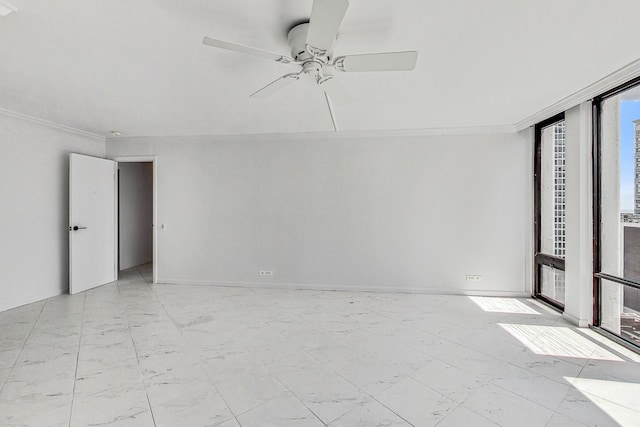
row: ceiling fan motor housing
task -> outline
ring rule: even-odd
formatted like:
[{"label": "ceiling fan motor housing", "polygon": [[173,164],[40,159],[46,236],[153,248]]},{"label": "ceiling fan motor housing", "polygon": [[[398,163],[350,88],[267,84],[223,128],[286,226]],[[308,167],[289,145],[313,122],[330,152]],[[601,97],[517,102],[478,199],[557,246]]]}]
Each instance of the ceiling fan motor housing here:
[{"label": "ceiling fan motor housing", "polygon": [[[288,34],[288,43],[291,50],[291,55],[296,61],[303,62],[307,60],[313,59],[313,56],[307,51],[306,44],[309,27],[309,22],[306,23],[298,24],[291,29]],[[325,55],[315,57],[326,64],[330,63],[332,56],[332,47]]]}]

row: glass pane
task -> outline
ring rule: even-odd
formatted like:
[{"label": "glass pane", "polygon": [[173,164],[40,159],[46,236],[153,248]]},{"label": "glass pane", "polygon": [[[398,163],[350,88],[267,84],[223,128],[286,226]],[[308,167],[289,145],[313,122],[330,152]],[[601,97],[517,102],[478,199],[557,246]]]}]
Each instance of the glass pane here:
[{"label": "glass pane", "polygon": [[540,265],[541,271],[540,277],[541,283],[541,294],[558,302],[564,305],[565,299],[565,272],[546,265]]},{"label": "glass pane", "polygon": [[542,129],[541,140],[541,228],[541,253],[553,255],[561,258],[565,258],[565,122],[561,121]]},{"label": "glass pane", "polygon": [[602,271],[612,275],[640,281],[640,88],[633,88],[605,101],[602,106],[601,124],[602,128],[601,163],[601,175],[602,181],[601,194],[602,234],[601,238],[602,256]]},{"label": "glass pane", "polygon": [[640,345],[640,289],[637,289],[606,280],[602,280],[601,323],[602,327],[636,344]]}]

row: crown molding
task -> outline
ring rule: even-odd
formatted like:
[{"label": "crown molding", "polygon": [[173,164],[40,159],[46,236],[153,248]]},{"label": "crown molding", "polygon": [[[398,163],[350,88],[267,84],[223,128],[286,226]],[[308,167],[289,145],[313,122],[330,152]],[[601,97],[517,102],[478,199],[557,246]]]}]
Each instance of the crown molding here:
[{"label": "crown molding", "polygon": [[567,110],[593,98],[607,91],[623,84],[632,79],[640,76],[640,58],[615,71],[596,82],[575,93],[564,98],[552,105],[526,118],[515,124],[515,128],[518,132],[536,124],[548,118]]},{"label": "crown molding", "polygon": [[86,131],[0,108],[0,116],[21,120],[73,134],[84,136],[100,142],[123,142],[136,143],[190,141],[226,142],[241,141],[252,141],[258,139],[266,141],[299,140],[320,140],[397,137],[435,136],[454,135],[517,133],[539,122],[591,99],[630,80],[640,76],[640,58],[615,71],[596,82],[564,98],[550,106],[512,125],[437,128],[357,131],[276,133],[237,134],[215,135],[179,135],[171,136],[161,135],[114,137],[105,137]]},{"label": "crown molding", "polygon": [[354,131],[324,132],[271,133],[255,134],[200,135],[152,136],[140,136],[110,137],[105,139],[107,143],[125,142],[130,143],[149,143],[153,142],[160,143],[191,142],[248,142],[257,140],[264,141],[322,140],[328,140],[397,137],[439,136],[448,135],[467,135],[516,133],[515,127],[510,125],[502,126],[486,126],[451,128],[410,129],[392,130]]},{"label": "crown molding", "polygon": [[94,140],[98,142],[106,142],[105,137],[96,134],[71,127],[59,124],[24,114],[0,108],[0,116],[6,117],[19,120],[46,127],[60,131],[86,137]]}]

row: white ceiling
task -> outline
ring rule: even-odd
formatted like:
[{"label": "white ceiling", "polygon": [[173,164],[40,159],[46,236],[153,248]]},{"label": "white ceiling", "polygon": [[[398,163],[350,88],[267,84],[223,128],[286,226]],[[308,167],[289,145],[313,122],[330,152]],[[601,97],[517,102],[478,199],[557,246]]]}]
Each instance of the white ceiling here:
[{"label": "white ceiling", "polygon": [[[215,49],[200,44],[204,35],[289,55],[285,34],[293,23],[309,17],[312,0],[10,0],[20,11],[0,20],[0,108],[105,136],[112,130],[122,131],[125,136],[250,134],[329,131],[333,129],[322,92],[310,84],[295,84],[265,100],[249,99],[248,95],[283,74],[296,71],[297,67]],[[335,108],[340,129],[348,131],[449,128],[512,125],[640,58],[639,0],[351,0],[335,49],[335,55],[403,50],[419,50],[418,64],[415,72],[343,73],[337,75],[356,97],[355,104]]]}]

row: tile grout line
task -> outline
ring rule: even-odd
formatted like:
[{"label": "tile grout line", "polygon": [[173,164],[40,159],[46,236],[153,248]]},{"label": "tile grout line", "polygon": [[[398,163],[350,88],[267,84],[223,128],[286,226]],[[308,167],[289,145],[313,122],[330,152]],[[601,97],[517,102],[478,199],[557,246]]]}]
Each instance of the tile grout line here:
[{"label": "tile grout line", "polygon": [[232,416],[233,417],[226,420],[221,421],[218,425],[222,424],[232,419],[233,419],[237,422],[240,427],[242,427],[242,425],[238,419],[237,416],[233,410],[232,410],[227,401],[219,390],[210,376],[206,370],[201,367],[201,368],[204,372],[205,376],[209,379],[209,381],[218,395],[222,400]]},{"label": "tile grout line", "polygon": [[[123,307],[123,311],[125,316],[127,320],[127,327],[136,358],[136,360],[138,367],[138,372],[140,375],[140,379],[145,391],[145,395],[154,427],[156,426],[156,423],[153,411],[148,394],[146,385],[140,364],[139,356],[138,352],[131,330],[131,326],[127,309]],[[118,290],[118,295],[121,302],[122,302],[122,296],[120,286],[117,282],[116,286]],[[145,411],[139,412],[141,413]],[[139,414],[133,414],[138,415]]]},{"label": "tile grout line", "polygon": [[[596,346],[590,356],[593,356],[599,346],[600,350],[601,349],[611,353],[615,356],[619,358],[624,362],[631,362],[636,363],[633,359],[626,355],[620,352],[620,349],[616,349],[612,344],[616,344],[613,342],[608,345],[595,339],[591,336],[582,331],[582,328],[576,328],[575,332],[579,334],[583,337],[591,342]],[[593,359],[590,357],[585,365]],[[609,348],[603,348],[603,344],[604,345]]]},{"label": "tile grout line", "polygon": [[[490,384],[504,390],[517,397],[528,401],[552,412],[555,413],[555,410],[549,408],[541,404],[526,397],[513,392],[497,384],[490,380],[480,380],[486,385]],[[471,350],[479,353],[485,356],[491,357],[499,361],[504,361],[493,356],[485,353],[479,350],[457,342],[449,339],[443,336],[432,334],[431,332],[425,331],[426,332],[434,336],[434,337],[442,339],[451,343],[456,344]],[[506,362],[513,366],[535,375],[557,382],[559,384],[563,384],[558,381],[553,380],[553,379],[546,376],[522,367],[513,364],[509,362]],[[433,357],[433,355],[427,353],[402,340],[399,340],[410,348],[428,356]],[[446,395],[445,395],[416,379],[410,374],[408,374],[407,377],[412,379],[417,382],[426,386],[430,389],[448,398]],[[475,374],[471,373],[466,370],[453,365],[446,361],[444,361],[437,357],[435,357],[435,360],[440,360],[445,363],[449,364],[454,367],[466,373],[475,377]],[[335,373],[339,375],[352,384],[357,387],[356,385],[342,375],[337,372]],[[386,363],[374,355],[370,354],[373,358],[378,360],[383,363]],[[471,410],[476,414],[488,420],[490,420],[483,415]],[[386,407],[383,403],[379,401],[372,395],[370,396],[381,404]],[[569,384],[569,388],[565,394],[569,392],[573,385]],[[464,401],[461,401],[456,408],[464,404]],[[382,315],[374,310],[370,310],[375,313]],[[387,407],[391,411],[395,413],[394,411]],[[403,418],[399,414],[395,414]],[[583,370],[585,365],[584,364],[582,368]],[[448,415],[443,418],[444,420]],[[438,421],[439,424],[442,420]],[[387,389],[392,387],[392,386],[388,387]],[[312,354],[311,356],[315,358]],[[560,402],[558,406],[562,403]],[[451,400],[456,401],[449,398]]]},{"label": "tile grout line", "polygon": [[[199,367],[204,373],[207,378],[218,395],[222,400],[232,416],[233,417],[222,421],[217,425],[219,425],[233,419],[237,422],[240,427],[242,426],[235,413],[231,408],[226,400],[207,371],[207,370],[200,366]],[[145,281],[145,284],[150,290],[154,298],[160,306],[169,320],[171,321],[179,335],[184,339],[181,331],[177,323],[174,318],[170,315],[165,306],[160,299],[151,284],[153,284]],[[199,360],[198,365],[202,364],[201,358],[198,357]]]},{"label": "tile grout line", "polygon": [[[397,416],[411,426],[415,427],[413,423],[410,422],[399,414],[378,400],[374,394],[369,393],[364,390],[359,386],[343,375],[336,370],[334,373],[339,376],[352,385],[361,392],[370,397],[372,401],[376,402]],[[330,424],[338,420],[359,407],[364,405],[359,405],[352,408],[348,411],[329,423]],[[377,394],[381,394],[385,391],[396,385],[398,383],[394,383]],[[404,379],[409,378],[407,375]],[[376,356],[369,355],[374,358]],[[381,361],[381,363],[386,363],[384,362]],[[311,356],[315,358],[312,354]]]},{"label": "tile grout line", "polygon": [[[572,390],[576,390],[581,393],[577,388],[575,388],[573,383],[570,383],[568,389],[558,404],[553,411],[552,415],[545,425],[546,427],[550,423],[554,416],[556,414],[564,416],[573,420],[576,419],[572,417],[558,412],[558,410],[568,395]],[[584,364],[576,375],[575,379],[578,379],[588,364],[591,359],[587,359]],[[595,351],[595,348],[592,353],[592,355]]]},{"label": "tile grout line", "polygon": [[[423,353],[433,360],[439,360],[454,367],[460,371],[476,377],[472,372],[477,371],[469,365],[460,364],[455,361],[463,359],[456,359],[450,362],[442,352],[436,356],[429,353],[431,345],[437,346],[439,342],[447,342],[454,343],[461,348],[466,348],[472,351],[478,355],[478,359],[473,366],[484,363],[484,358],[479,357],[481,355],[487,356],[492,361],[501,365],[506,368],[510,366],[518,368],[518,372],[512,374],[508,374],[505,378],[516,378],[520,377],[519,372],[526,373],[539,378],[551,381],[568,386],[564,394],[555,407],[555,409],[551,409],[554,405],[547,406],[512,391],[505,386],[493,383],[501,377],[494,373],[487,377],[478,371],[478,375],[482,376],[482,378],[489,378],[481,380],[485,384],[490,384],[524,400],[528,400],[542,408],[546,408],[552,412],[551,416],[543,425],[548,425],[553,420],[554,414],[564,417],[574,418],[557,411],[567,399],[567,394],[575,390],[580,393],[580,389],[574,386],[576,381],[570,382],[562,379],[563,369],[552,366],[554,368],[551,374],[545,370],[546,374],[542,374],[528,367],[531,363],[528,358],[526,359],[521,358],[516,354],[513,361],[509,358],[491,355],[487,353],[495,353],[494,351],[488,350],[486,346],[475,344],[475,341],[470,341],[465,344],[430,331],[426,326],[419,325],[412,329],[429,335],[416,335],[415,338],[421,338],[413,340],[407,335],[398,335],[399,329],[406,327],[400,323],[395,324],[403,320],[394,316],[389,318],[393,320],[391,327],[382,329],[384,341],[393,347],[393,343],[401,343],[412,349],[419,353]],[[256,310],[257,314],[254,319],[263,322],[269,328],[264,331],[271,330],[278,337],[282,338],[288,343],[295,345],[297,350],[295,352],[300,351],[311,358],[310,362],[317,361],[322,368],[342,378],[366,395],[371,396],[372,400],[379,403],[383,407],[403,420],[404,418],[389,408],[375,397],[384,398],[381,394],[382,392],[370,393],[363,391],[369,384],[358,381],[358,383],[364,384],[362,388],[337,371],[340,370],[345,373],[349,376],[350,370],[342,370],[341,365],[336,364],[332,364],[331,360],[325,356],[324,358],[320,357],[324,353],[318,353],[318,355],[311,353],[312,349],[304,345],[305,340],[296,339],[296,335],[285,335],[286,329],[281,328],[279,319],[284,319],[288,321],[293,320],[301,317],[293,312],[288,318],[275,317],[271,317],[272,311],[263,312]],[[180,313],[173,304],[172,293],[164,293],[164,285],[158,288],[153,286],[146,281],[135,282],[134,285],[140,285],[142,291],[143,282],[151,292],[151,293],[155,299],[166,316],[173,324],[178,336],[184,344],[194,343],[186,348],[194,355],[199,356],[195,366],[201,370],[205,371],[204,373],[211,383],[212,389],[217,391],[220,398],[225,404],[236,422],[240,423],[222,395],[220,393],[214,381],[218,377],[213,370],[208,369],[210,365],[210,359],[204,359],[205,354],[199,351],[200,347],[197,340],[191,340],[187,339],[188,330],[182,326],[178,326],[178,322],[169,314],[169,310],[176,316],[175,319],[181,319]],[[18,363],[21,357],[24,359],[25,351],[30,352],[34,342],[30,341],[32,339],[37,340],[43,330],[43,327],[47,327],[47,324],[50,320],[52,314],[58,314],[64,307],[59,307],[54,303],[49,305],[45,302],[40,308],[40,313],[34,310],[27,313],[34,323],[27,322],[23,322],[22,329],[24,331],[31,326],[28,333],[22,332],[21,335],[26,336],[22,345],[22,349],[18,352],[14,362],[8,375],[1,385],[0,392],[4,387],[6,393],[9,389],[5,384],[14,385],[8,382],[10,375],[15,377],[19,372],[13,372],[14,369],[20,370],[22,365]],[[138,310],[144,310],[144,308],[139,309],[136,303],[135,295],[129,293],[129,283],[123,282],[121,286],[116,283],[119,301],[119,303],[122,307],[123,313],[126,317],[127,325],[134,350],[140,371],[141,372],[140,361],[145,359],[143,355],[139,357],[132,332],[135,328],[137,332],[140,325],[144,325],[137,323],[137,315],[144,312]],[[356,318],[352,320],[349,316],[339,320],[345,324],[356,325],[364,332],[361,334],[351,334],[344,336],[335,333],[328,336],[335,336],[335,344],[339,343],[341,347],[348,346],[348,350],[353,351],[361,348],[357,344],[359,338],[368,338],[375,335],[371,330],[379,330],[382,325],[386,322],[382,322],[381,326],[368,327],[369,323],[364,319]],[[589,363],[598,361],[597,348],[590,353],[590,358],[585,358],[582,364],[574,364],[573,368],[581,367],[579,370],[571,370],[573,373],[577,371],[576,378],[580,378],[582,374],[590,377],[589,372],[592,368],[599,372],[607,373],[608,371],[605,366],[592,366]],[[90,309],[92,298],[90,298],[89,305],[90,306],[86,306],[87,293],[83,293],[82,310],[79,342],[75,367],[77,380],[80,349],[82,345],[82,334],[84,330],[84,324],[87,323],[87,329],[91,326],[87,320],[92,310],[87,311],[87,307]],[[375,349],[370,349],[363,352],[373,359],[385,365],[394,366],[404,366],[404,362],[402,365],[393,364],[386,361],[386,353],[376,352]],[[463,406],[463,408],[478,415],[483,418],[487,417],[477,412],[473,409],[465,406],[465,401],[469,401],[466,397],[447,414],[436,423],[441,424],[445,419],[449,419],[452,412]],[[244,309],[255,307],[255,301],[253,306],[244,299],[239,296],[236,302],[233,297],[222,297],[228,298],[232,304],[238,305]],[[414,376],[415,370],[411,370],[408,374],[403,374],[415,381],[435,391],[441,395],[448,396],[440,392]],[[565,361],[560,356],[543,355],[542,362],[547,361]],[[320,315],[326,312],[335,314],[336,310],[328,308],[323,304],[317,306]],[[71,426],[71,416],[74,410],[73,402],[75,397],[76,381],[74,382],[69,423]],[[332,421],[335,422],[349,413],[362,407],[362,405],[356,405],[349,410],[344,414]],[[287,391],[291,391],[280,379],[275,373],[278,371],[273,370],[272,378],[281,383]],[[199,310],[189,314],[189,315],[201,312],[209,312],[209,307],[203,304]],[[148,394],[146,394],[147,400],[152,417],[154,425],[155,421]],[[263,367],[269,366],[267,359],[260,359]],[[241,417],[244,413],[249,412],[265,404],[265,402],[249,410],[242,412]],[[370,311],[386,318],[387,317],[377,312],[375,307]],[[314,326],[319,320],[314,318],[309,319]],[[464,338],[468,335],[459,333],[452,335]],[[290,307],[286,304],[278,308],[285,310]],[[455,348],[446,351],[446,355],[452,352],[455,354]],[[83,403],[81,399],[80,402],[76,402],[75,409],[77,413],[79,403]],[[219,423],[232,422],[231,417]],[[434,343],[430,343],[430,337],[438,339]],[[629,407],[615,402],[611,402],[619,406],[628,408]],[[292,396],[297,400],[300,400],[295,393],[292,392]],[[129,319],[133,317],[134,328],[131,328],[132,324]],[[142,347],[143,341],[138,339],[138,345]],[[529,350],[530,355],[536,356],[536,353]],[[144,277],[139,269],[137,271],[138,275]],[[125,294],[120,293],[123,286],[125,289]],[[143,374],[143,386],[147,385]],[[625,361],[625,366],[629,366],[630,361]],[[209,332],[214,338],[216,333],[209,331]],[[487,333],[486,339],[490,339],[491,335]],[[444,325],[449,324],[449,321],[444,320]],[[270,346],[262,350],[270,351]],[[324,425],[331,424],[321,421],[319,421]],[[44,308],[48,309],[45,317]],[[126,342],[126,335],[125,333],[124,340],[120,342]],[[260,296],[258,292],[253,292],[255,295]],[[140,335],[136,333],[136,337],[140,339]],[[388,360],[396,360],[395,356]],[[602,347],[602,345],[596,343],[596,346]],[[379,379],[384,377],[377,374]],[[522,366],[517,365],[516,363],[522,363]],[[316,414],[307,407],[311,413]],[[354,332],[358,332],[357,331],[354,325]],[[315,306],[309,308],[315,310]],[[532,395],[534,399],[538,396]],[[19,350],[14,347],[14,351]],[[547,386],[543,386],[543,391]],[[89,295],[93,298],[94,294]],[[282,352],[281,354],[290,354]],[[309,363],[304,362],[306,366]],[[290,363],[285,366],[291,366]],[[160,411],[157,415],[160,417]],[[393,387],[391,384],[388,388]],[[539,335],[536,339],[540,339]],[[619,381],[623,381],[622,377]],[[300,402],[305,406],[304,402]],[[472,361],[475,358],[471,357]],[[329,332],[336,332],[331,330]],[[530,359],[533,361],[537,359]],[[290,382],[289,384],[295,384]],[[158,421],[161,422],[160,418]]]},{"label": "tile grout line", "polygon": [[[287,386],[278,376],[273,374],[261,361],[260,366],[267,371],[272,378],[283,386],[291,395],[296,400],[306,408],[313,416],[317,418],[322,425],[326,426],[335,420],[326,423],[308,406],[298,397],[296,393]],[[286,341],[293,344],[297,346],[295,342],[291,340],[276,329],[267,322],[264,322],[271,331]],[[245,413],[255,410],[259,407],[264,405],[270,402],[265,402],[249,410],[244,412]],[[307,352],[307,350],[301,348],[302,351],[313,359],[319,360],[311,354]],[[324,307],[322,307],[323,311],[331,312],[328,310]],[[297,314],[296,317],[301,318]],[[257,293],[252,291],[255,295]]]},{"label": "tile grout line", "polygon": [[46,301],[42,306],[35,319],[33,325],[26,336],[21,348],[17,355],[7,376],[5,380],[0,388],[0,395],[10,378],[13,373],[17,363],[31,335],[35,329],[38,322],[43,311],[47,303]]},{"label": "tile grout line", "polygon": [[[297,396],[297,394],[292,391],[287,385],[282,382],[282,380],[275,375],[269,375],[282,385],[293,397],[296,400],[306,408],[312,415],[318,419],[322,425],[326,426],[336,420],[326,423],[310,408]],[[245,412],[249,412],[254,410],[270,402],[265,402]],[[340,416],[339,418],[343,415]]]},{"label": "tile grout line", "polygon": [[[490,422],[495,424],[498,425],[498,422],[491,419],[484,415],[480,413],[476,410],[467,406],[464,405],[465,401],[463,401],[455,408],[457,409],[461,407],[462,407],[467,410]],[[448,415],[443,418],[446,418],[449,416],[449,413]]]},{"label": "tile grout line", "polygon": [[74,384],[72,394],[71,405],[69,415],[69,427],[71,427],[71,423],[72,419],[73,409],[75,398],[75,391],[76,385],[78,378],[78,373],[79,357],[81,345],[84,323],[85,312],[86,302],[86,296],[87,294],[85,290],[83,293],[83,306],[81,319],[80,330],[78,341],[78,348],[76,356],[76,363],[74,377]]},{"label": "tile grout line", "polygon": [[[430,334],[437,338],[442,339],[451,343],[465,348],[469,350],[474,351],[484,356],[487,356],[500,362],[508,364],[516,368],[521,369],[531,374],[539,376],[555,382],[562,385],[566,384],[551,377],[522,366],[517,365],[508,360],[499,358],[475,348],[455,341],[443,336],[437,335],[427,331],[425,332]],[[447,361],[426,352],[414,346],[412,343],[401,340],[400,341],[404,344],[413,349],[428,356],[430,356],[465,372],[468,374],[476,376],[473,373],[459,367]],[[558,357],[545,355],[547,358],[579,366],[580,365],[565,361]],[[581,366],[581,370],[583,369],[588,361],[588,358],[584,365]],[[493,384],[492,381],[482,381]],[[521,348],[528,350],[525,346]],[[510,392],[514,394],[516,393]]]},{"label": "tile grout line", "polygon": [[[567,385],[546,375],[541,374],[532,370],[514,364],[509,361],[503,360],[474,348],[454,341],[442,336],[431,334],[437,337],[479,353],[496,359],[502,362],[506,362],[510,365],[523,370],[531,374],[536,375],[554,382],[561,385]],[[519,398],[526,400],[552,412],[551,417],[547,422],[549,422],[566,397],[569,392],[574,388],[572,383],[568,384],[568,388],[563,397],[554,409],[545,406],[540,403],[512,391],[495,383],[491,380],[488,381],[482,380],[485,385],[491,384]],[[436,357],[436,359],[448,364],[466,373],[475,377],[475,374],[464,369],[458,367],[446,361]],[[577,375],[578,378],[587,365],[590,359],[586,359],[579,372]],[[422,352],[420,349],[414,347],[409,343],[401,341],[406,345],[415,350],[427,355],[430,354]],[[488,418],[465,406],[465,407],[483,418],[488,419]],[[549,356],[550,358],[562,361],[564,360],[553,356]],[[459,404],[464,406],[464,401]],[[534,341],[541,337],[537,336]],[[591,353],[595,352],[595,348]]]},{"label": "tile grout line", "polygon": [[[327,369],[334,374],[338,376],[356,388],[360,392],[369,397],[394,414],[404,421],[409,425],[413,427],[413,424],[378,400],[373,394],[369,393],[339,372],[335,369],[330,368],[319,358],[304,348],[301,348],[302,352],[318,362],[323,369]],[[327,423],[325,423],[305,404],[298,398],[296,394],[285,385],[276,375],[272,376],[279,382],[314,415],[325,425],[329,425],[355,410],[364,405],[357,405],[335,419]],[[367,352],[368,356],[387,366],[387,363],[372,353]],[[384,318],[395,321],[395,319],[380,313],[374,310],[369,310],[372,312]],[[379,393],[382,393],[397,384],[397,383],[390,385]],[[334,311],[322,306],[323,310],[333,314]],[[277,333],[288,341],[295,343],[295,342],[288,339],[287,337],[276,331]],[[414,350],[431,357],[431,356],[415,348]],[[408,375],[404,375],[405,379],[411,377]],[[373,333],[368,336],[376,335]]]},{"label": "tile grout line", "polygon": [[374,396],[372,396],[372,399],[391,412],[397,416],[408,424],[413,427],[415,427],[415,425],[414,424],[410,422],[402,416],[392,409],[379,400]]},{"label": "tile grout line", "polygon": [[140,269],[140,266],[137,266],[135,267],[138,272],[142,278],[143,280],[147,285],[151,283],[152,282],[148,281]]},{"label": "tile grout line", "polygon": [[[356,409],[356,407],[350,409],[345,413],[335,419],[325,423],[321,418],[298,397],[296,393],[292,390],[276,375],[269,374],[284,387],[297,400],[311,412],[323,425],[327,426],[339,419],[348,413]],[[373,398],[370,394],[365,391],[338,372],[334,370],[331,371],[335,374],[340,377],[353,386],[359,391]],[[305,354],[320,363],[320,366],[324,369],[328,369],[325,363],[306,349],[300,347],[300,350]],[[291,340],[279,331],[274,329],[275,334],[276,334],[285,340],[299,347],[295,341]],[[332,313],[333,311],[321,305],[322,310],[328,313]],[[263,368],[270,372],[262,363],[261,364]],[[267,324],[268,327],[273,330],[274,328]],[[296,316],[300,318],[297,314]]]},{"label": "tile grout line", "polygon": [[[360,392],[376,401],[413,427],[413,424],[377,400],[373,394],[367,392],[348,378],[336,370],[328,368],[324,362],[306,349],[302,348],[302,352],[318,362],[323,369],[327,369],[353,386]],[[328,425],[336,421],[356,409],[359,405],[350,409],[345,413],[325,424],[306,404],[299,399],[295,393],[291,390],[275,375],[272,376],[279,382],[298,400],[314,414],[323,424]],[[386,363],[373,355],[372,353],[367,354],[374,359],[386,365]],[[390,385],[379,393],[381,393],[394,386],[395,384]],[[288,339],[281,334],[280,334],[283,338]]]},{"label": "tile grout line", "polygon": [[[471,375],[481,380],[484,385],[492,385],[507,392],[512,395],[530,402],[552,412],[551,419],[562,402],[571,389],[575,387],[570,383],[568,385],[568,389],[567,390],[554,410],[527,397],[514,392],[498,384],[495,384],[493,380],[485,380],[477,377],[475,374],[439,358],[440,357],[435,357],[435,359],[452,366],[469,375]],[[442,337],[444,339],[455,344],[457,344],[476,352],[493,358],[501,362],[505,362],[514,367],[525,371],[529,373],[554,382],[561,385],[567,385],[547,376],[514,364],[508,361],[502,360],[481,351]],[[488,420],[488,418],[472,409],[465,406],[465,408]],[[420,351],[419,349],[415,348],[409,343],[403,342],[408,346],[415,350]],[[409,375],[409,377],[430,388],[432,388],[426,384],[425,384]],[[579,376],[582,371],[585,367],[588,360],[586,361],[577,375]],[[460,402],[460,406],[464,405],[466,399]],[[552,357],[553,359],[562,360],[555,357]]]},{"label": "tile grout line", "polygon": [[[536,405],[555,413],[555,410],[548,407],[527,397],[514,392],[507,388],[495,383],[493,379],[487,380],[478,377],[473,373],[459,367],[437,357],[433,360],[437,360],[453,367],[463,372],[476,378],[482,382],[482,386],[491,385],[496,387],[516,397],[530,402]],[[548,377],[510,363],[510,365],[523,370],[529,373],[554,382],[561,385],[567,385],[567,384],[563,384]],[[407,376],[421,384],[441,394],[439,391],[432,388],[428,385],[410,375]],[[483,418],[488,419],[487,417],[465,406],[465,407]],[[568,384],[569,387],[564,396],[569,392],[572,387],[572,384]],[[459,404],[464,405],[466,398]],[[562,403],[562,399],[558,405],[558,406]]]},{"label": "tile grout line", "polygon": [[218,395],[222,400],[225,404],[230,413],[231,413],[232,417],[226,420],[221,421],[218,425],[219,425],[233,419],[238,423],[238,425],[242,427],[242,426],[235,413],[231,408],[228,403],[215,384],[213,380],[206,370],[206,369],[200,367],[204,372],[205,376],[209,379],[209,381]]},{"label": "tile grout line", "polygon": [[[433,426],[436,427],[446,420],[452,413],[458,409],[463,406],[463,403],[458,403],[458,405],[453,409],[447,413],[444,417],[437,421],[437,423]],[[482,417],[491,422],[494,422],[485,417]],[[466,409],[470,409],[465,407],[464,407]],[[476,413],[473,411],[472,411],[472,412]],[[481,414],[476,414],[479,415]]]},{"label": "tile grout line", "polygon": [[[477,377],[472,373],[466,371],[462,369],[450,364],[442,359],[436,358],[433,359],[447,364],[469,375],[471,375],[481,381],[483,383],[478,387],[461,401],[460,402],[448,396],[433,388],[429,385],[418,379],[409,374],[408,377],[422,385],[432,390],[457,403],[457,405],[454,410],[462,407],[493,423],[495,422],[484,415],[471,408],[464,406],[465,401],[467,400],[470,395],[476,392],[478,388],[488,385],[493,385],[499,388],[503,388],[489,381],[485,381]],[[439,424],[453,412],[453,410],[435,424]],[[525,399],[527,399],[519,395],[513,394],[518,397]],[[541,407],[543,405],[537,404]]]},{"label": "tile grout line", "polygon": [[[379,400],[375,395],[367,392],[336,370],[334,373],[339,376],[362,392],[367,395],[373,400],[391,412],[411,426],[415,426],[415,425]],[[409,378],[414,381],[425,386],[431,390],[458,404],[456,408],[462,404],[455,401],[447,396],[415,379],[409,374],[404,374],[403,372],[404,378],[399,381],[399,382]],[[373,354],[369,353],[369,356],[383,364],[387,365],[386,362],[378,358]],[[386,388],[378,393],[378,395],[393,387],[399,383],[395,383]],[[355,407],[335,420],[331,421],[333,422],[341,418],[356,409]],[[311,354],[309,355],[317,360],[320,360]],[[446,416],[437,422],[438,425]],[[420,351],[415,349],[413,350]]]},{"label": "tile grout line", "polygon": [[[558,414],[576,421],[573,417],[559,413],[558,410],[566,398],[569,393],[574,389],[580,391],[574,387],[572,382],[571,384],[570,382],[568,389],[558,404],[553,411],[552,415],[551,416],[547,422],[545,423],[545,427],[550,423],[554,416],[554,415]],[[585,368],[587,363],[588,363],[588,359],[587,361],[576,375],[576,379],[579,378],[582,372]]]},{"label": "tile grout line", "polygon": [[[570,388],[567,392],[567,394],[573,389],[584,395],[588,394],[599,398],[620,407],[628,409],[635,412],[639,411],[635,409],[611,400],[607,398],[598,395],[590,392],[580,390],[574,386],[574,383],[570,383]],[[594,360],[589,358],[581,370],[574,379],[577,380],[582,379],[580,376],[590,360]],[[573,418],[562,413],[559,414],[568,417]],[[559,409],[560,403],[557,408]]]}]

